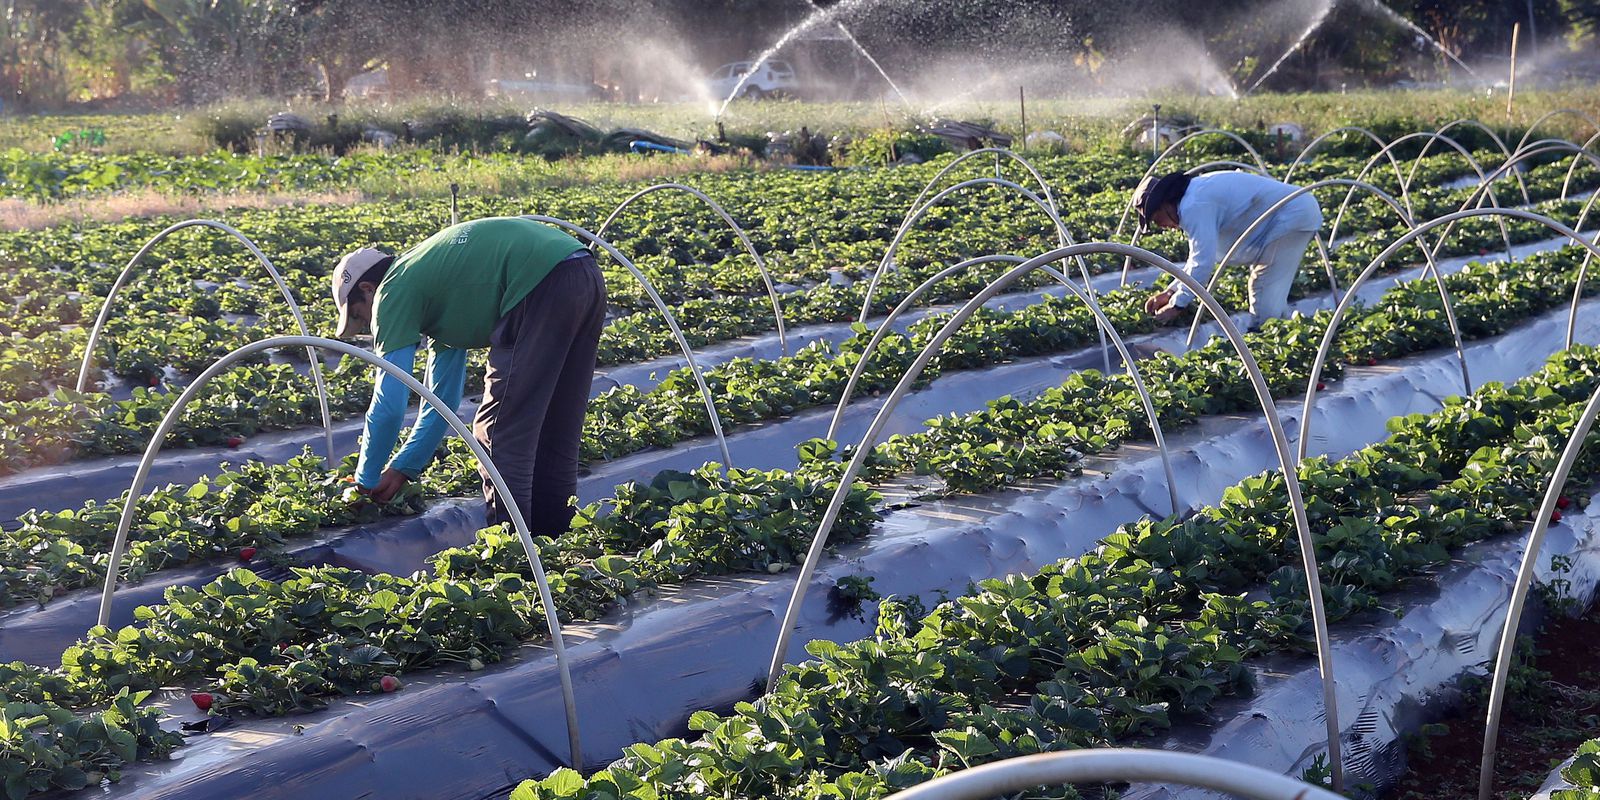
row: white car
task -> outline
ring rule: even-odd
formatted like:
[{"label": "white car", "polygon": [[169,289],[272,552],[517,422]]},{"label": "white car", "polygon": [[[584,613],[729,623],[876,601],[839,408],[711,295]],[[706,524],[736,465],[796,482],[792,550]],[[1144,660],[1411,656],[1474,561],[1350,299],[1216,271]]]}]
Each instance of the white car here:
[{"label": "white car", "polygon": [[738,87],[738,96],[753,99],[758,99],[775,93],[794,94],[799,85],[793,67],[786,61],[768,60],[758,66],[752,61],[735,62],[721,66],[711,75],[707,85],[713,96],[721,98],[728,97]]}]

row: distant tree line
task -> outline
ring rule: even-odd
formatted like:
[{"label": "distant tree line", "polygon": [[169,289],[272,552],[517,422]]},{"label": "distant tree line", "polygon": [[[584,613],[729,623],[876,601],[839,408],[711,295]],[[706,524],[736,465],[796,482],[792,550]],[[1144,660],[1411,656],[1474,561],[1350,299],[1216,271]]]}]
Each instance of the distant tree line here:
[{"label": "distant tree line", "polygon": [[[51,109],[77,105],[128,106],[188,105],[232,98],[315,96],[337,101],[360,73],[384,66],[389,90],[479,93],[488,77],[520,77],[579,84],[600,83],[621,99],[649,98],[670,70],[697,74],[726,61],[750,57],[818,8],[811,0],[0,0],[0,98],[12,109]],[[1097,68],[1137,49],[1155,26],[1197,35],[1233,81],[1244,84],[1257,79],[1320,9],[1331,6],[1327,21],[1265,85],[1276,90],[1390,82],[1408,77],[1426,80],[1443,73],[1444,56],[1396,24],[1378,24],[1380,0],[1154,0],[1135,4],[1085,0],[852,0],[846,20],[889,68],[914,71],[930,46],[977,61],[1053,59],[1080,67],[1089,81]],[[1393,0],[1386,5],[1418,25],[1445,49],[1470,60],[1508,52],[1512,26],[1519,22],[1543,55],[1592,49],[1600,22],[1600,0]]]}]

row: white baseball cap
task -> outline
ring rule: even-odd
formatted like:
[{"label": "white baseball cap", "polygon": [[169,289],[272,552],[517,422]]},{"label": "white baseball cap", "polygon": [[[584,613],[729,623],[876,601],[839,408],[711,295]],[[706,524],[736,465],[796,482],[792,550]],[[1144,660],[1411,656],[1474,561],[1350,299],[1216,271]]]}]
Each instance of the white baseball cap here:
[{"label": "white baseball cap", "polygon": [[332,294],[339,311],[339,317],[336,338],[345,338],[352,335],[349,313],[349,298],[363,276],[373,268],[391,258],[390,254],[376,248],[367,247],[346,254],[340,261],[332,274]]}]

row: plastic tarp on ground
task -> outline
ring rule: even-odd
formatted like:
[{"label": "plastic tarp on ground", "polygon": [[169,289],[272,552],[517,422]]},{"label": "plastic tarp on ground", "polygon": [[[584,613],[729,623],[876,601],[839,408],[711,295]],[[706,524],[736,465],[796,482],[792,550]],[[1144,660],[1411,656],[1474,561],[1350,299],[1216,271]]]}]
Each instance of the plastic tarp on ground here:
[{"label": "plastic tarp on ground", "polygon": [[[479,674],[448,672],[409,676],[407,689],[395,695],[339,703],[327,711],[286,720],[242,723],[195,740],[174,763],[137,766],[109,793],[123,797],[196,798],[247,794],[263,798],[407,797],[482,798],[499,796],[522,778],[546,773],[563,762],[565,734],[553,660],[543,645],[528,645],[515,659]],[[726,708],[757,693],[792,583],[789,576],[742,575],[671,588],[598,624],[572,626],[570,647],[588,768],[603,765],[629,743],[685,734],[687,716],[700,708]],[[1091,548],[1098,539],[1141,514],[1167,512],[1159,461],[1148,447],[1132,447],[1105,465],[1110,474],[927,505],[890,514],[870,540],[846,547],[818,570],[801,617],[798,639],[853,640],[871,634],[870,622],[841,615],[829,602],[828,589],[842,576],[872,575],[877,592],[932,597],[940,591],[962,593],[969,582],[1033,569]],[[1353,373],[1317,407],[1312,452],[1340,455],[1384,436],[1390,416],[1430,410],[1455,389],[1454,353],[1439,352]],[[1225,487],[1276,463],[1260,417],[1212,418],[1173,437],[1183,505],[1213,503]],[[1533,371],[1559,340],[1563,315],[1555,314],[1471,349],[1473,368],[1482,380],[1512,379]],[[1299,412],[1285,403],[1283,415],[1290,426]],[[797,647],[790,660],[806,657]]]},{"label": "plastic tarp on ground", "polygon": [[[315,540],[291,543],[287,554],[300,564],[330,564],[402,575],[423,568],[430,553],[470,543],[483,523],[482,508],[472,500],[439,504],[418,517],[389,520],[342,530],[328,530]],[[1094,347],[1066,355],[1026,359],[987,369],[951,373],[905,398],[884,435],[921,430],[923,421],[940,414],[975,411],[1001,393],[1027,398],[1059,383],[1073,372],[1100,365],[1100,354]],[[29,607],[0,613],[0,661],[21,660],[40,665],[56,665],[60,655],[95,619],[99,591],[87,588],[56,599],[42,609]],[[579,496],[584,503],[612,496],[616,486],[629,480],[647,481],[663,469],[690,470],[721,457],[714,439],[699,438],[669,450],[651,450],[604,463],[580,479]],[[794,464],[793,446],[802,441],[825,434],[832,409],[819,407],[780,421],[747,427],[728,437],[735,464],[760,468],[790,467]],[[176,585],[201,586],[235,564],[210,562],[157,573],[141,583],[119,588],[111,622],[115,625],[131,623],[133,607],[159,601],[166,588]],[[882,404],[881,398],[865,398],[847,408],[838,437],[841,441],[859,440]],[[1181,349],[1186,333],[1180,328],[1135,338],[1140,349]],[[1512,378],[1524,373],[1549,350],[1526,350],[1521,360],[1499,363],[1516,366]],[[1439,397],[1459,390],[1459,383],[1445,377],[1433,386]],[[1475,348],[1479,360],[1494,347],[1486,343]]]},{"label": "plastic tarp on ground", "polygon": [[[1482,674],[1494,658],[1528,531],[1469,546],[1435,579],[1384,601],[1399,613],[1372,614],[1365,620],[1334,626],[1333,654],[1348,785],[1369,783],[1380,791],[1392,786],[1404,772],[1404,735],[1416,733],[1456,698],[1455,683],[1467,673]],[[1291,775],[1301,775],[1326,748],[1326,725],[1321,712],[1321,683],[1313,657],[1267,659],[1250,665],[1259,686],[1255,698],[1219,703],[1208,723],[1185,726],[1174,732],[1168,748],[1198,752]],[[1571,596],[1586,606],[1600,581],[1600,506],[1593,506],[1550,527],[1539,562],[1538,582],[1557,577],[1570,581]],[[1211,791],[1138,785],[1122,795],[1127,800],[1195,800],[1225,797]],[[1550,567],[1552,557],[1570,558],[1571,571],[1556,574]],[[1523,629],[1535,628],[1535,613],[1524,616]]]},{"label": "plastic tarp on ground", "polygon": [[[140,455],[72,461],[66,464],[33,469],[0,478],[0,523],[10,521],[29,510],[62,510],[76,507],[88,499],[112,499],[126,491]],[[236,450],[216,447],[165,450],[154,463],[149,477],[149,486],[190,482],[217,471],[221,464],[253,461],[281,463],[309,448],[323,455],[323,432],[319,426],[256,435]],[[687,365],[682,357],[669,357],[596,370],[591,395],[625,384],[650,389],[673,370]],[[783,354],[776,333],[711,345],[696,352],[697,360],[704,369],[739,358],[774,359]],[[854,335],[847,323],[806,326],[786,332],[791,352],[817,340],[837,344]],[[1012,310],[1040,302],[1043,297],[1063,295],[1066,289],[1058,286],[995,297],[986,306]],[[356,419],[336,423],[334,442],[339,457],[355,450],[363,421]],[[943,305],[909,311],[896,321],[895,328],[902,331],[931,314],[950,311],[959,306]],[[1115,287],[1119,274],[1094,275],[1095,284],[1103,291]],[[459,413],[469,421],[476,410],[478,398],[465,399]],[[1135,272],[1131,278],[1153,279],[1153,270]],[[586,500],[610,494],[605,491]]]}]

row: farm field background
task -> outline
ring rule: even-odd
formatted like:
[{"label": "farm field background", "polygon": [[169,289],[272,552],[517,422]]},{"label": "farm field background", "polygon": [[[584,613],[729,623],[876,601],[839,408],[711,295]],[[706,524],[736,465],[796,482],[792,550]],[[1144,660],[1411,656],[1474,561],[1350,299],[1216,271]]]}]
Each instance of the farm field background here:
[{"label": "farm field background", "polygon": [[[242,102],[166,115],[35,116],[0,120],[0,294],[12,310],[0,327],[0,772],[8,796],[345,796],[382,786],[399,796],[877,798],[982,764],[1038,753],[1137,745],[1218,754],[1325,787],[1333,785],[1301,535],[1311,542],[1332,640],[1342,790],[1429,796],[1405,768],[1493,663],[1522,545],[1537,518],[1550,527],[1533,603],[1542,617],[1587,614],[1600,570],[1588,500],[1600,465],[1587,447],[1548,493],[1559,458],[1600,384],[1592,263],[1600,92],[1580,88],[1493,95],[1453,91],[1262,94],[1237,100],[1155,95],[1161,115],[1111,100],[1029,102],[1027,130],[1060,134],[973,157],[925,120],[880,103],[737,102],[717,127],[682,105],[575,104],[570,116],[707,145],[687,154],[529,152],[523,107],[510,102],[299,105],[312,141],[228,150],[228,131],[253,126],[282,105]],[[571,763],[547,611],[517,532],[482,526],[477,463],[461,439],[449,438],[422,479],[384,507],[350,502],[353,446],[374,378],[361,361],[286,347],[250,358],[205,385],[168,434],[138,501],[107,625],[96,616],[135,466],[178,393],[219,358],[252,341],[299,332],[284,291],[314,336],[333,336],[328,270],[355,245],[409,248],[455,215],[553,216],[602,237],[610,308],[583,438],[578,520],[569,532],[530,530],[567,641],[584,759]],[[1314,189],[1327,221],[1290,294],[1297,314],[1242,334],[1243,358],[1214,321],[1161,329],[1143,311],[1163,259],[1183,263],[1185,239],[1171,232],[1140,236],[1126,217],[1130,194],[1167,144],[1159,169],[1255,169]],[[1022,261],[1076,242],[1145,247],[1143,264],[1104,247],[1022,275],[980,308],[967,302]],[[1593,720],[1564,726],[1567,792],[1595,791]],[[798,575],[808,583],[787,665],[767,687],[768,661]],[[946,109],[997,134],[1023,132],[1018,108],[996,101]],[[1501,796],[1527,797],[1557,763],[1501,763]],[[348,141],[364,130],[434,120],[434,135],[388,146]],[[1304,456],[1284,466],[1272,444],[1273,421],[1298,445],[1305,401],[1312,421]],[[1245,270],[1225,269],[1214,290],[1230,313],[1245,308]],[[826,138],[829,165],[784,150],[802,125]],[[194,216],[231,227],[189,226],[162,239],[119,287],[128,260],[165,230]],[[1542,694],[1521,660],[1508,713]],[[1029,797],[1103,797],[1120,786],[1030,790]],[[1321,365],[1316,357],[1344,292],[1354,292]],[[325,435],[312,364],[326,376],[332,427]],[[118,295],[94,352],[86,344],[113,285]],[[820,526],[828,544],[817,573],[801,568]],[[336,768],[353,740],[386,755]],[[1104,347],[1098,313],[1128,350]],[[1410,233],[1460,209],[1476,215]]]}]

